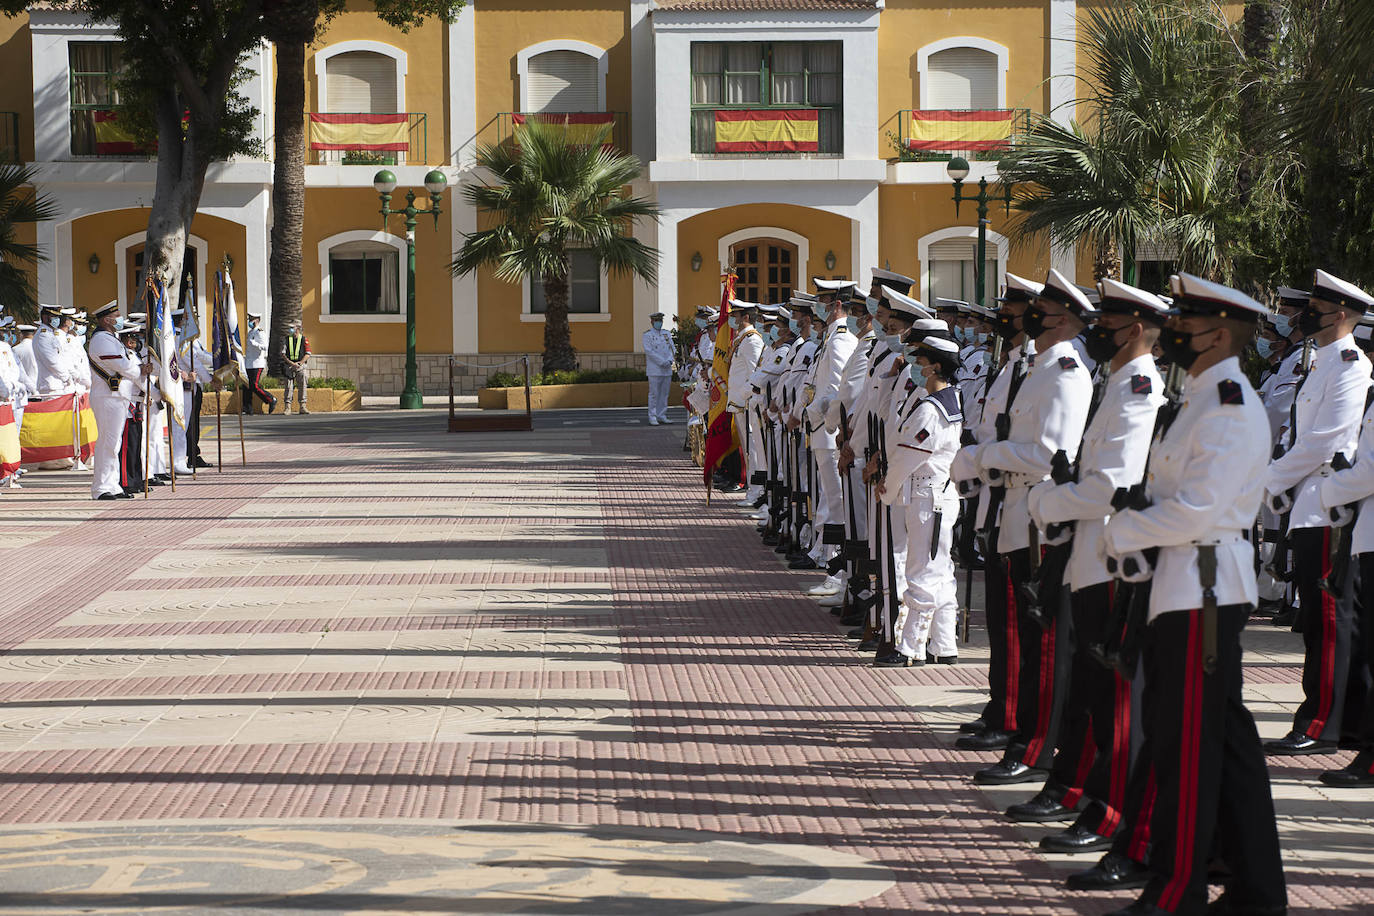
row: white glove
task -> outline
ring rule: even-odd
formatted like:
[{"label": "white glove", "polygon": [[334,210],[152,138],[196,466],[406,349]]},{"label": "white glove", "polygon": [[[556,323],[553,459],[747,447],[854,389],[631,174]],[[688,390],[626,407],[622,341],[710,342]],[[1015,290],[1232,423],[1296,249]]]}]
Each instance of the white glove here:
[{"label": "white glove", "polygon": [[1047,528],[1040,513],[1040,501],[1049,488],[1056,485],[1051,481],[1044,481],[1035,485],[1028,490],[1027,504],[1028,512],[1033,522],[1043,531]]},{"label": "white glove", "polygon": [[1354,507],[1350,505],[1340,505],[1330,509],[1330,516],[1333,527],[1344,527],[1350,524],[1354,520],[1355,514]]},{"label": "white glove", "polygon": [[1293,506],[1293,502],[1287,491],[1284,491],[1276,494],[1266,494],[1266,502],[1273,513],[1281,515],[1290,511]]}]

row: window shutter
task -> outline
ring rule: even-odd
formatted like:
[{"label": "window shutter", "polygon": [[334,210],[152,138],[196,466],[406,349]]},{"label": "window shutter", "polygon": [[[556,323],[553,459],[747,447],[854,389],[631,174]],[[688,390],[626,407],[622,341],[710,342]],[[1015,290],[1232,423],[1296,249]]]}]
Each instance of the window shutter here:
[{"label": "window shutter", "polygon": [[[976,240],[968,239],[949,239],[932,243],[929,248],[929,260],[934,261],[974,261],[976,257]],[[997,250],[995,245],[988,245],[988,252],[995,259]]]},{"label": "window shutter", "polygon": [[933,54],[929,57],[926,77],[929,82],[925,107],[929,109],[998,109],[998,91],[1000,80],[997,56],[990,52],[974,48],[950,48]]},{"label": "window shutter", "polygon": [[396,113],[398,106],[396,72],[396,60],[385,55],[368,51],[352,51],[333,56],[326,61],[327,90],[326,109],[333,113]]},{"label": "window shutter", "polygon": [[573,51],[559,51],[543,52],[530,58],[528,64],[528,112],[593,112],[601,110],[599,98],[599,61],[589,55]]}]

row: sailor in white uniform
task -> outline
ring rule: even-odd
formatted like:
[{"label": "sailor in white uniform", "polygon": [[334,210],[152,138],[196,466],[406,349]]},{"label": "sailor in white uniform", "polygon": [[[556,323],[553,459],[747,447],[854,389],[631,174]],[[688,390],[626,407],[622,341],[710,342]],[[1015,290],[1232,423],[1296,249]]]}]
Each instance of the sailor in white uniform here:
[{"label": "sailor in white uniform", "polygon": [[111,303],[97,310],[92,316],[99,329],[92,338],[89,349],[89,356],[94,384],[90,395],[97,426],[97,437],[94,448],[94,471],[91,488],[92,499],[110,500],[126,497],[120,484],[119,459],[121,442],[134,386],[151,371],[150,365],[140,365],[116,335],[119,320],[117,303]]}]

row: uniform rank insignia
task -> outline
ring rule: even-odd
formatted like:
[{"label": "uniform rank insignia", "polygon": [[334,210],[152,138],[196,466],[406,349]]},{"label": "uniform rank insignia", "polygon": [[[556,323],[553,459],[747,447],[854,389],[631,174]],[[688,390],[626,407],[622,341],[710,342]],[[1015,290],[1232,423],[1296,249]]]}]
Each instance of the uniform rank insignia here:
[{"label": "uniform rank insignia", "polygon": [[922,428],[915,437],[916,443],[923,443],[930,435],[928,430]]},{"label": "uniform rank insignia", "polygon": [[1238,405],[1243,403],[1243,389],[1237,381],[1230,379],[1223,379],[1218,384],[1218,390],[1221,403],[1225,405]]},{"label": "uniform rank insignia", "polygon": [[1131,387],[1132,393],[1141,395],[1150,394],[1152,390],[1152,381],[1147,375],[1133,375],[1131,381]]},{"label": "uniform rank insignia", "polygon": [[1064,356],[1057,361],[1062,370],[1069,370],[1075,368],[1078,364],[1074,358],[1069,356]]},{"label": "uniform rank insignia", "polygon": [[1358,358],[1358,352],[1352,348],[1341,350],[1341,357],[1344,362],[1355,362]]},{"label": "uniform rank insignia", "polygon": [[811,355],[804,355],[804,365],[808,367],[811,363]]}]

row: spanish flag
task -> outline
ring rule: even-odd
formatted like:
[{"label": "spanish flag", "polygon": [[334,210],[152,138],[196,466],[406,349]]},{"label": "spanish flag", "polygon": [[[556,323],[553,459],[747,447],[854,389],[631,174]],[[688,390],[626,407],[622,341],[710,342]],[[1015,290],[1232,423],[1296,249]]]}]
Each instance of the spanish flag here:
[{"label": "spanish flag", "polygon": [[732,342],[732,331],[728,321],[731,301],[734,297],[736,275],[731,271],[724,278],[722,298],[719,313],[712,367],[710,374],[710,399],[707,415],[704,451],[703,478],[709,490],[713,473],[723,460],[739,447],[738,434],[733,425],[733,418],[727,409],[728,397],[729,356]]},{"label": "spanish flag", "polygon": [[310,149],[315,150],[330,150],[407,151],[409,147],[409,117],[407,113],[368,114],[364,113],[317,113],[310,113]]},{"label": "spanish flag", "polygon": [[1012,110],[914,110],[912,114],[911,132],[906,141],[907,149],[916,151],[946,152],[999,150],[1008,146],[1014,130],[1016,112]]},{"label": "spanish flag", "polygon": [[758,109],[754,110],[716,110],[715,115],[715,151],[719,153],[799,152],[817,152],[819,144],[819,112],[814,109]]},{"label": "spanish flag", "polygon": [[31,400],[26,407],[19,436],[21,460],[24,465],[80,457],[83,461],[91,455],[91,444],[96,440],[98,433],[93,412],[87,395],[66,394],[43,400]]},{"label": "spanish flag", "polygon": [[13,475],[21,466],[21,453],[18,429],[11,404],[0,404],[0,479]]},{"label": "spanish flag", "polygon": [[146,153],[148,151],[138,144],[131,133],[119,123],[116,112],[107,110],[98,110],[93,112],[93,118],[96,143],[96,154],[101,155],[126,155]]},{"label": "spanish flag", "polygon": [[[599,135],[607,125],[615,125],[615,112],[582,112],[580,113],[539,113],[533,115],[518,113],[512,115],[512,122],[517,129],[532,121],[561,127],[569,145],[587,145]],[[610,149],[609,133],[602,146]]]}]

